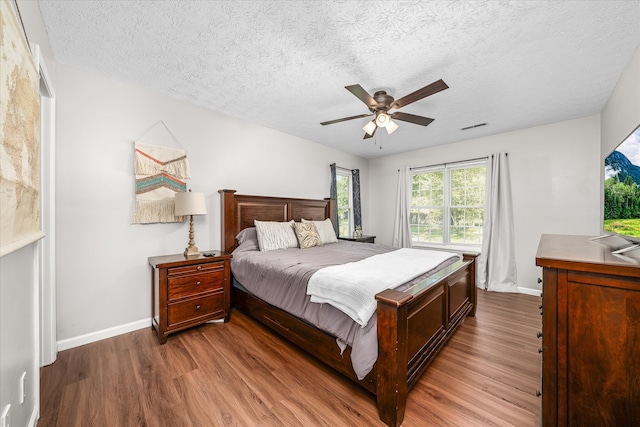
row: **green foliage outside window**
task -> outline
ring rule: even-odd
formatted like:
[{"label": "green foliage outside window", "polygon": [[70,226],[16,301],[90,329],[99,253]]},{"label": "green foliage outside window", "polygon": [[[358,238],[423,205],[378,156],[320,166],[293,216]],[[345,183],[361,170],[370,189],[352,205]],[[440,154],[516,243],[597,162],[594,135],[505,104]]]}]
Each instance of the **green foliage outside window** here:
[{"label": "green foliage outside window", "polygon": [[640,186],[631,179],[628,175],[623,182],[616,177],[605,179],[604,188],[604,230],[622,234],[640,237]]},{"label": "green foliage outside window", "polygon": [[413,174],[412,201],[410,215],[410,227],[413,241],[418,243],[455,244],[481,244],[484,219],[484,210],[486,171],[486,167],[483,165],[474,167],[445,169]]},{"label": "green foliage outside window", "polygon": [[410,227],[413,240],[425,242],[443,243],[444,229],[444,171],[437,171],[427,173],[417,174],[413,176],[412,190],[412,202],[410,212]]},{"label": "green foliage outside window", "polygon": [[350,220],[351,216],[350,197],[349,198],[350,190],[350,177],[346,175],[342,175],[338,174],[336,177],[338,214],[339,232],[339,236],[349,236],[351,227]]}]

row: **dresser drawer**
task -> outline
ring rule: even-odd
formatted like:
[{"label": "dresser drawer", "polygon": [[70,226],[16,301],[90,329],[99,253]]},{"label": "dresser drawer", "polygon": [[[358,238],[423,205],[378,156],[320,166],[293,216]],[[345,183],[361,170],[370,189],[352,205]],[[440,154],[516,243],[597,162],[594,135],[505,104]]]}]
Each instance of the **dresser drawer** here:
[{"label": "dresser drawer", "polygon": [[181,298],[221,289],[224,283],[225,273],[223,268],[217,269],[204,269],[196,274],[176,275],[168,275],[168,299],[171,301]]},{"label": "dresser drawer", "polygon": [[191,322],[205,316],[210,316],[219,313],[223,313],[225,305],[224,296],[224,292],[197,298],[191,299],[177,303],[168,304],[168,326],[172,327],[184,322]]}]

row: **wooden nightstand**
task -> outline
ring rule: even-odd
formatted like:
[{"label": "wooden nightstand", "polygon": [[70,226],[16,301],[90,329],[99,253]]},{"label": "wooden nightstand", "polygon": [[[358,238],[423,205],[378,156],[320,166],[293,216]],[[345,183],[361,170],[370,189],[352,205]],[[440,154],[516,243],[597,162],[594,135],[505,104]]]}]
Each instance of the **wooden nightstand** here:
[{"label": "wooden nightstand", "polygon": [[148,260],[152,270],[152,328],[156,330],[161,344],[165,343],[169,334],[216,319],[224,319],[225,323],[229,320],[230,306],[230,260],[233,256],[217,251],[207,251],[214,256],[207,257],[203,255],[187,258],[182,254],[151,257]]},{"label": "wooden nightstand", "polygon": [[364,235],[363,235],[359,237],[338,237],[338,239],[348,241],[352,241],[368,243],[375,243],[375,240],[376,236]]}]

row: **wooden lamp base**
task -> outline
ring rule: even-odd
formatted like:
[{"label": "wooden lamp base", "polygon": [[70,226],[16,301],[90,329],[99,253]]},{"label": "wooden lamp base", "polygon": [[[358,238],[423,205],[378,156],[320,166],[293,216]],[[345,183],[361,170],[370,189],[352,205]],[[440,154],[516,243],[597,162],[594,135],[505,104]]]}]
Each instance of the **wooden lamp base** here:
[{"label": "wooden lamp base", "polygon": [[195,246],[194,235],[194,230],[193,215],[190,215],[190,219],[189,240],[188,245],[184,252],[184,257],[195,257],[200,255],[199,249]]}]

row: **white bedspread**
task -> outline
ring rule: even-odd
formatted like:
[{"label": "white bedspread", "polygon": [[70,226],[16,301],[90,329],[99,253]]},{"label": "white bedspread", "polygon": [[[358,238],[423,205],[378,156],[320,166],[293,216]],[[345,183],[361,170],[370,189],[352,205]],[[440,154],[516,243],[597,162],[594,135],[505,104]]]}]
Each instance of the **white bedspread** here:
[{"label": "white bedspread", "polygon": [[458,254],[449,252],[403,248],[392,252],[377,255],[355,262],[323,268],[314,273],[309,280],[307,288],[307,293],[315,303],[327,303],[342,311],[363,327],[367,325],[377,306],[375,295],[383,290],[395,288],[412,279],[433,269],[443,262],[451,258],[461,258]]}]

